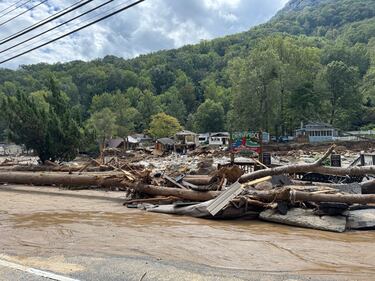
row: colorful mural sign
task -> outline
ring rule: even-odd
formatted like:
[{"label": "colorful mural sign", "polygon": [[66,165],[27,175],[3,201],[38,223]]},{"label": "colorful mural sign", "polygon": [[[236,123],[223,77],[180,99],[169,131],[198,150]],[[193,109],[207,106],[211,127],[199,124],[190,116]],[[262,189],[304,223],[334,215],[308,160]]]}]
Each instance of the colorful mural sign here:
[{"label": "colorful mural sign", "polygon": [[262,151],[261,144],[261,132],[239,132],[235,133],[232,133],[231,136],[232,143],[231,147],[231,151],[235,153],[237,153],[245,151],[253,151],[259,153],[257,154],[261,154]]}]

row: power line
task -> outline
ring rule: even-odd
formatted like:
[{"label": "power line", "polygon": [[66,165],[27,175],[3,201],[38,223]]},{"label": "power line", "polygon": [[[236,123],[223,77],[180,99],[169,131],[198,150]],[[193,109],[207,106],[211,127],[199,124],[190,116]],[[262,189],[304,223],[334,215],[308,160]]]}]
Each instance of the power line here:
[{"label": "power line", "polygon": [[[10,41],[20,36],[24,35],[24,34],[37,28],[41,26],[42,26],[41,23],[45,24],[51,22],[46,20],[52,19],[50,20],[53,20],[59,18],[54,16],[56,16],[59,15],[59,17],[65,15],[63,12],[75,6],[85,0],[79,0],[79,1],[75,3],[68,7],[67,7],[60,11],[34,24],[19,31],[14,34],[8,36],[2,39],[0,39],[0,45],[1,45]],[[62,15],[61,15],[58,14],[63,13]],[[81,7],[80,5],[78,8]],[[71,9],[69,12],[72,11]],[[54,17],[53,19],[50,18]],[[28,32],[24,32],[25,31],[26,31]]]},{"label": "power line", "polygon": [[23,1],[19,1],[7,8],[0,13],[4,12],[15,5],[16,7],[10,11],[9,11],[2,15],[0,17],[1,18],[7,15],[21,7],[34,0],[29,0],[18,6],[17,7],[16,5],[20,2],[24,1],[22,0]]},{"label": "power line", "polygon": [[81,3],[83,0],[77,2],[71,6],[67,8],[69,10],[61,11],[60,15],[59,13],[55,14],[52,18],[47,18],[41,22],[35,24],[35,26],[30,26],[30,27],[20,31],[17,33],[13,35],[7,37],[1,40],[0,45],[2,45],[25,34],[38,28],[65,15],[75,10],[79,9],[79,8],[88,4],[95,0],[88,0],[82,3]]},{"label": "power line", "polygon": [[[65,25],[79,18],[96,10],[114,1],[115,0],[110,0],[106,2],[87,11],[64,22],[54,27],[42,32],[23,41],[16,44],[5,49],[0,51],[0,54],[19,46],[23,44],[41,36],[64,25]],[[2,42],[0,45],[3,44]]]},{"label": "power line", "polygon": [[0,61],[0,64],[2,64],[9,61],[19,57],[23,55],[33,51],[50,44],[70,35],[86,28],[92,25],[102,21],[115,15],[130,8],[139,4],[145,1],[146,0],[139,0],[118,10],[98,19],[90,23],[71,31],[63,35],[49,41],[26,51],[9,58],[2,61]]},{"label": "power line", "polygon": [[[68,25],[67,27],[60,31],[55,32],[47,36],[42,36],[42,38],[33,43],[27,44],[19,49],[18,49],[11,51],[5,55],[3,55],[0,59],[1,60],[13,54],[17,54],[15,53],[20,52],[23,50],[27,50],[30,47],[34,46],[39,43],[44,41],[44,39],[48,39],[56,35],[57,36],[62,35],[64,31],[68,31],[70,28]],[[133,1],[134,0],[128,0],[123,3],[117,5],[97,15],[88,18],[80,22],[79,24],[83,24],[92,20],[98,19],[99,17],[117,9],[118,8]]]},{"label": "power line", "polygon": [[20,0],[15,3],[0,11],[0,14],[4,13],[6,11],[14,6],[15,6],[19,3],[23,1],[24,0]]},{"label": "power line", "polygon": [[31,7],[17,15],[1,23],[0,22],[0,26],[2,26],[11,21],[15,19],[28,12],[48,1],[49,0],[43,0],[43,1]]}]

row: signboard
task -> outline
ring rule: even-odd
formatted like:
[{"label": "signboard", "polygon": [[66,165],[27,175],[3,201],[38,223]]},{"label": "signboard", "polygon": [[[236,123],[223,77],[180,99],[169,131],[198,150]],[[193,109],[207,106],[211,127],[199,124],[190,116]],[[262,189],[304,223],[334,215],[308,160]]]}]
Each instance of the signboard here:
[{"label": "signboard", "polygon": [[231,150],[232,152],[237,153],[245,151],[253,151],[259,153],[257,154],[261,154],[262,151],[261,146],[261,133],[259,132],[238,132],[236,133],[232,133],[231,136],[232,145],[231,146]]},{"label": "signboard", "polygon": [[267,166],[269,166],[273,163],[270,162],[272,162],[271,157],[271,153],[267,152],[263,152],[263,154],[262,163]]},{"label": "signboard", "polygon": [[341,167],[341,155],[337,154],[332,154],[331,157],[331,166],[334,167]]}]

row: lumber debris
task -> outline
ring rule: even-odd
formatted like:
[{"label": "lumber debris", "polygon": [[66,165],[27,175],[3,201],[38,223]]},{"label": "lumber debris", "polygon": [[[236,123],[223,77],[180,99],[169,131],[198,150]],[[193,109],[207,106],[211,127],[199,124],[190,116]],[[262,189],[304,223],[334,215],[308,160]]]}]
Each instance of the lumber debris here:
[{"label": "lumber debris", "polygon": [[[238,182],[232,184],[229,188],[218,196],[207,208],[210,213],[214,216],[225,207],[227,206],[227,204],[243,191],[244,185],[242,185]],[[272,177],[268,176],[263,178],[254,180],[248,183],[248,185],[255,185],[257,184],[272,179],[270,178]]]},{"label": "lumber debris", "polygon": [[[202,157],[201,163],[190,164],[192,159],[157,157],[159,164],[149,163],[147,159],[154,157],[150,154],[125,158],[107,158],[93,159],[87,158],[83,161],[74,163],[61,163],[47,162],[43,165],[21,162],[7,159],[0,164],[0,183],[13,184],[54,186],[78,189],[95,188],[123,191],[128,195],[123,205],[154,212],[209,218],[222,218],[229,219],[243,217],[281,223],[289,225],[340,232],[350,229],[375,229],[375,213],[372,204],[375,204],[375,165],[365,166],[332,167],[323,165],[336,148],[333,144],[319,159],[311,163],[282,165],[270,168],[266,166],[254,157],[247,159],[251,161],[231,162],[215,169],[212,158],[208,159]],[[337,181],[315,182],[303,181],[302,176],[310,173],[317,173],[333,177],[337,176],[352,179],[347,183]],[[250,169],[243,166],[249,163],[257,165]],[[199,157],[195,154],[193,159]],[[208,156],[206,151],[204,157]]]}]

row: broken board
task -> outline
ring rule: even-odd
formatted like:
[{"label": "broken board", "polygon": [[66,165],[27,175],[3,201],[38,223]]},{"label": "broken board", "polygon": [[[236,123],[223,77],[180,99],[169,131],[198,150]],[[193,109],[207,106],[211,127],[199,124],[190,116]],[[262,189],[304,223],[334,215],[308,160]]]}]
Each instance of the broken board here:
[{"label": "broken board", "polygon": [[266,177],[254,180],[246,184],[241,184],[237,182],[233,184],[226,190],[222,192],[219,196],[215,198],[212,202],[207,208],[207,209],[213,217],[214,216],[226,206],[227,206],[230,201],[232,200],[242,192],[244,187],[257,184],[271,179],[270,175]]}]

